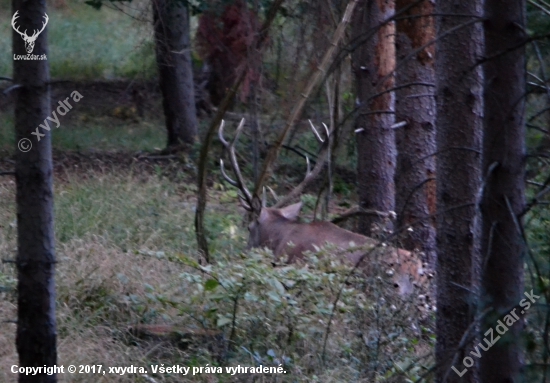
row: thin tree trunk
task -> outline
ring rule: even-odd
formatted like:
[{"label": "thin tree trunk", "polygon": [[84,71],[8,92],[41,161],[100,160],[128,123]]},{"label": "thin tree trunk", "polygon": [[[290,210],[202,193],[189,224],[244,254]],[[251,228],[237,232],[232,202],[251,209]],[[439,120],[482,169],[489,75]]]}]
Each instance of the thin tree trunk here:
[{"label": "thin tree trunk", "polygon": [[[353,17],[352,32],[355,38],[364,39],[372,30],[376,31],[372,37],[365,41],[352,55],[352,69],[355,75],[357,100],[360,105],[360,111],[356,120],[357,138],[358,163],[357,167],[359,204],[362,208],[384,211],[394,210],[394,179],[396,155],[394,130],[390,127],[394,124],[394,92],[388,90],[394,87],[393,71],[395,67],[395,26],[393,22],[381,23],[393,16],[395,9],[393,1],[382,2],[373,0],[363,0],[358,3],[359,8]],[[360,233],[369,234],[373,223],[380,222],[377,216],[361,216],[359,227]]]},{"label": "thin tree trunk", "polygon": [[[523,266],[525,249],[520,216],[525,207],[524,187],[525,155],[524,101],[526,84],[525,59],[525,49],[509,49],[520,44],[525,36],[525,26],[526,4],[524,0],[485,0],[485,57],[490,57],[502,52],[509,52],[499,55],[485,64],[485,125],[483,145],[483,167],[486,180],[481,206],[482,218],[482,251],[484,267],[483,271],[482,308],[489,311],[483,326],[482,333],[496,326],[498,321],[513,309],[521,316],[525,310],[517,306],[523,297]],[[483,382],[521,382],[521,370],[523,362],[520,333],[523,327],[523,320],[517,320],[499,340],[480,359],[480,371]]]},{"label": "thin tree trunk", "polygon": [[194,143],[197,135],[197,124],[192,65],[191,57],[190,24],[188,10],[183,1],[153,0],[154,27],[156,50],[156,57],[159,74],[159,84],[163,99],[163,107],[168,135],[167,148],[177,148]]},{"label": "thin tree trunk", "polygon": [[[22,150],[16,149],[16,192],[18,247],[16,263],[18,274],[18,315],[16,343],[20,367],[33,367],[54,366],[57,362],[56,344],[55,289],[54,273],[55,269],[55,247],[53,223],[53,199],[51,141],[50,132],[42,129],[40,137],[31,134],[51,115],[49,85],[49,68],[47,60],[14,60],[14,83],[23,86],[18,89],[15,104],[15,122],[16,138]],[[46,8],[46,0],[13,0],[12,9],[14,13],[18,11],[17,25],[21,31],[41,30],[45,20]],[[57,381],[56,375],[39,374],[35,375],[19,374],[19,382],[32,382],[49,383]],[[47,28],[37,37],[32,55],[48,54],[47,35]],[[26,54],[23,38],[14,31],[12,40],[14,55]]]},{"label": "thin tree trunk", "polygon": [[[477,244],[479,229],[476,198],[481,182],[481,150],[483,109],[482,90],[482,72],[477,63],[483,49],[483,37],[480,23],[475,19],[451,16],[455,14],[481,16],[482,10],[482,0],[462,0],[458,2],[438,1],[435,13],[447,15],[438,18],[436,52],[437,130],[436,134],[437,150],[437,258],[436,275],[437,279],[436,358],[437,368],[436,377],[438,382],[475,382],[477,373],[475,368],[466,368],[462,363],[465,357],[470,357],[471,342],[460,343],[465,334],[475,335],[474,317],[479,275],[479,251]],[[452,367],[463,374],[462,378]],[[446,33],[452,28],[457,28],[451,33]]]},{"label": "thin tree trunk", "polygon": [[[206,183],[207,165],[209,150],[215,132],[219,127],[219,125],[229,105],[245,78],[247,67],[242,67],[239,74],[237,75],[235,83],[225,96],[216,114],[212,120],[202,143],[198,164],[198,181],[197,202],[195,218],[195,229],[198,248],[208,264],[210,260],[208,246],[204,224],[204,215],[207,199],[207,187]],[[276,16],[280,7],[284,0],[275,0],[266,15],[266,18],[257,36],[257,40],[254,43],[255,49],[260,51],[267,35],[267,32]]]},{"label": "thin tree trunk", "polygon": [[[435,158],[432,154],[436,152],[435,137],[435,73],[434,64],[435,46],[432,44],[414,55],[396,71],[396,123],[405,121],[406,125],[396,130],[397,164],[395,179],[396,197],[396,211],[398,215],[398,228],[407,227],[435,212]],[[403,19],[396,22],[396,54],[398,61],[405,60],[411,53],[434,39],[435,35],[434,17],[413,17],[432,14],[434,10],[433,2],[426,0],[415,6],[411,6],[418,0],[397,0],[396,12],[407,7],[411,7],[408,11],[400,15]],[[428,262],[431,269],[435,269],[435,219],[424,219],[412,227],[412,231],[405,231],[404,247],[411,251],[417,249],[425,253],[424,261]]]}]

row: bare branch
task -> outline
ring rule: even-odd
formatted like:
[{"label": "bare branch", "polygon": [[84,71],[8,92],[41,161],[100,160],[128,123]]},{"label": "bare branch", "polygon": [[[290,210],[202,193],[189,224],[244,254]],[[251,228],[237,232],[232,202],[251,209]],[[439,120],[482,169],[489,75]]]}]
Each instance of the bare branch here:
[{"label": "bare branch", "polygon": [[397,129],[405,126],[409,124],[408,123],[407,121],[402,121],[397,123],[396,123],[390,126],[391,129]]},{"label": "bare branch", "polygon": [[4,95],[7,95],[12,91],[23,87],[23,85],[19,84],[15,84],[11,86],[2,91],[3,96]]},{"label": "bare branch", "polygon": [[536,2],[532,0],[527,0],[527,2],[534,6],[543,12],[547,15],[550,16],[550,10],[547,9],[541,5]]},{"label": "bare branch", "polygon": [[312,171],[310,168],[309,158],[306,155],[307,168],[306,175],[303,181],[298,185],[289,193],[275,204],[273,207],[275,208],[279,208],[287,204],[292,200],[300,195],[305,187],[312,181],[317,178],[324,166],[327,158],[328,151],[326,148],[323,152],[319,157],[317,162],[315,166]]},{"label": "bare branch", "polygon": [[369,215],[373,215],[386,218],[390,217],[390,212],[384,212],[372,209],[363,209],[358,206],[354,206],[338,216],[331,220],[332,223],[337,224],[342,222],[350,218],[358,216]]}]

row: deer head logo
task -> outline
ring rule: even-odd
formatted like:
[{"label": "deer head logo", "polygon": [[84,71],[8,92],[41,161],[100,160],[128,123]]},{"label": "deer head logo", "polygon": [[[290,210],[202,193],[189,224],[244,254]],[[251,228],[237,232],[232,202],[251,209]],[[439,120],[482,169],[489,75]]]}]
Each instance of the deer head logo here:
[{"label": "deer head logo", "polygon": [[33,50],[35,45],[36,40],[40,34],[45,28],[48,22],[49,18],[47,14],[43,16],[45,20],[43,23],[42,29],[38,30],[35,29],[31,37],[26,34],[27,30],[21,33],[16,25],[16,19],[19,18],[18,11],[12,16],[11,25],[15,31],[20,34],[23,39],[25,43],[25,47],[26,51],[30,54]]}]

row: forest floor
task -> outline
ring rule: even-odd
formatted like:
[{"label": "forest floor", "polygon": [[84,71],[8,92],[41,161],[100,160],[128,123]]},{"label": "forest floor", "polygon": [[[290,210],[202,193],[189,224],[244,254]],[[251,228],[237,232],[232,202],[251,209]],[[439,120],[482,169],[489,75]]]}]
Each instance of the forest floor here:
[{"label": "forest floor", "polygon": [[[132,96],[133,84],[127,82],[103,83],[61,82],[52,90],[52,110],[75,90],[84,97],[60,120],[61,126],[53,130],[56,253],[58,262],[56,273],[59,365],[144,366],[148,371],[144,374],[60,374],[59,382],[182,382],[182,374],[153,374],[151,365],[200,367],[211,366],[284,366],[290,375],[264,375],[261,381],[321,381],[325,382],[368,381],[386,374],[387,380],[418,377],[427,370],[430,359],[421,358],[434,342],[429,318],[420,318],[415,298],[403,301],[383,295],[384,288],[376,287],[375,297],[366,298],[362,282],[354,289],[348,280],[329,330],[327,326],[333,302],[344,283],[346,269],[338,268],[330,261],[293,269],[295,276],[281,275],[284,269],[271,267],[272,255],[261,252],[245,252],[246,236],[245,212],[237,202],[236,191],[221,181],[216,158],[221,154],[221,145],[214,143],[210,171],[206,225],[210,251],[217,265],[206,268],[195,263],[198,258],[193,222],[196,199],[196,146],[189,154],[161,155],[165,137],[159,96],[152,84],[137,85],[147,96],[140,114]],[[14,259],[16,252],[15,182],[12,175],[0,177],[0,252],[4,260]],[[5,99],[0,106],[0,172],[14,171],[13,103]],[[12,262],[0,264],[0,318],[8,322],[16,319],[16,276]],[[281,195],[303,178],[306,165],[291,152],[284,152],[271,182]],[[343,166],[337,173],[331,214],[347,209],[354,197],[354,173]],[[4,323],[0,336],[0,366],[16,365],[15,323]],[[250,382],[256,375],[202,374],[183,379],[192,381]],[[302,198],[306,217],[311,217],[317,196],[315,184]],[[15,382],[15,376],[6,368],[0,370],[0,382]],[[250,178],[251,168],[243,164],[244,175]],[[293,284],[304,286],[296,293],[290,289]],[[373,276],[372,285],[387,279]],[[308,139],[299,139],[300,144],[306,146]],[[331,333],[324,344],[325,331]],[[207,123],[201,122],[201,135]],[[327,361],[321,360],[325,349]]]}]

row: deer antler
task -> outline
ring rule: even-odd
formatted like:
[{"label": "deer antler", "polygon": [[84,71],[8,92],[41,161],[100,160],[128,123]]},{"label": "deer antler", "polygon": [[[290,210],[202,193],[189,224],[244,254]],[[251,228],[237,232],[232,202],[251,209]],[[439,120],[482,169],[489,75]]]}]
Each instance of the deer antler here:
[{"label": "deer antler", "polygon": [[12,18],[11,23],[13,29],[22,36],[26,36],[26,29],[25,32],[20,32],[18,28],[15,23],[17,21],[15,20],[19,18],[18,12],[20,11],[16,11]]},{"label": "deer antler", "polygon": [[[241,201],[246,210],[253,211],[260,208],[253,205],[254,196],[246,187],[239,167],[235,150],[235,145],[244,127],[245,121],[243,117],[235,133],[235,135],[230,144],[223,136],[223,131],[225,123],[223,119],[219,128],[218,135],[220,140],[229,153],[230,164],[235,174],[236,180],[229,177],[225,170],[223,160],[220,158],[220,168],[223,178],[230,184],[239,190],[238,194]],[[306,173],[302,182],[297,186],[286,196],[282,199],[277,201],[274,207],[279,208],[298,196],[309,183],[319,175],[325,163],[328,151],[324,150],[312,171],[309,158],[306,154]],[[326,143],[331,133],[326,125],[323,124],[327,139],[323,139],[310,120],[310,125],[317,140],[322,143]],[[263,189],[262,207],[265,207],[265,187]],[[270,187],[270,191],[274,194],[273,190]]]},{"label": "deer antler", "polygon": [[[311,121],[311,120],[308,119],[308,121],[313,132],[316,138],[321,144],[325,142],[325,140],[321,137],[319,133]],[[328,138],[330,135],[329,129],[325,123],[323,123],[323,125],[325,129],[326,137]]]},{"label": "deer antler", "polygon": [[235,135],[230,144],[223,136],[223,130],[225,123],[223,119],[221,123],[218,134],[220,140],[228,152],[231,166],[236,177],[236,181],[230,178],[225,171],[224,167],[224,163],[222,159],[220,159],[220,167],[222,175],[227,182],[238,188],[242,195],[239,196],[246,210],[252,211],[252,203],[253,199],[252,195],[245,185],[238,163],[235,151],[235,144],[244,126],[245,119],[243,117],[235,133]]},{"label": "deer antler", "polygon": [[283,198],[277,201],[273,208],[279,208],[285,205],[298,196],[299,196],[306,186],[319,175],[324,166],[328,156],[329,150],[329,145],[326,145],[331,134],[331,133],[327,126],[323,123],[326,135],[326,139],[323,139],[310,120],[310,126],[316,138],[320,143],[324,144],[325,148],[319,156],[313,169],[311,169],[309,158],[306,156],[307,167],[306,174],[302,182]]},{"label": "deer antler", "polygon": [[25,48],[28,53],[32,53],[35,45],[35,41],[45,28],[48,23],[49,19],[48,15],[46,13],[43,17],[45,20],[41,29],[39,30],[34,29],[34,31],[31,37],[26,34],[27,30],[25,32],[21,32],[16,25],[16,20],[19,18],[18,11],[16,11],[12,18],[11,23],[12,26],[15,31],[20,34],[25,43]]},{"label": "deer antler", "polygon": [[35,38],[33,37],[37,36],[42,33],[42,32],[45,28],[48,23],[49,19],[48,15],[46,14],[44,14],[43,18],[46,20],[43,23],[42,29],[39,31],[35,30],[35,31],[31,37],[31,38]]},{"label": "deer antler", "polygon": [[19,17],[18,12],[20,11],[16,11],[12,18],[11,23],[12,26],[14,30],[22,36],[23,36],[28,39],[31,40],[35,37],[37,37],[45,28],[48,23],[49,19],[48,15],[46,13],[43,17],[45,20],[41,29],[37,30],[35,29],[32,36],[29,36],[26,34],[27,30],[23,32],[20,31],[16,25],[16,21]]}]

